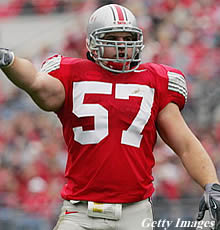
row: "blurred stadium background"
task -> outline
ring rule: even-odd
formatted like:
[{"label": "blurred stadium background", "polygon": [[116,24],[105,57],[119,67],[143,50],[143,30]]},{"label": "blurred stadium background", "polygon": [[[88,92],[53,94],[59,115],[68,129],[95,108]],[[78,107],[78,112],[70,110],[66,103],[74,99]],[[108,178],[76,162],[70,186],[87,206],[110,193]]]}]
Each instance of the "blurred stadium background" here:
[{"label": "blurred stadium background", "polygon": [[[183,112],[186,121],[209,153],[214,162],[219,175],[220,171],[220,53],[220,0],[123,0],[113,1],[91,0],[0,0],[0,47],[7,47],[11,49],[18,55],[32,60],[38,68],[47,57],[57,52],[67,56],[85,57],[85,36],[87,20],[91,12],[99,6],[109,3],[116,3],[123,4],[132,10],[137,16],[138,22],[144,32],[145,40],[145,49],[143,55],[143,61],[167,64],[181,69],[186,75],[189,93],[188,102]],[[66,148],[62,138],[61,128],[54,114],[41,111],[35,106],[24,92],[14,87],[4,75],[0,72],[0,229],[9,230],[45,230],[52,229],[58,215],[61,202],[59,192],[64,182],[63,176],[66,158]],[[159,139],[155,149],[156,164],[154,171],[156,191],[153,198],[155,218],[175,220],[179,218],[190,220],[195,220],[202,189],[191,180],[173,152]]]}]

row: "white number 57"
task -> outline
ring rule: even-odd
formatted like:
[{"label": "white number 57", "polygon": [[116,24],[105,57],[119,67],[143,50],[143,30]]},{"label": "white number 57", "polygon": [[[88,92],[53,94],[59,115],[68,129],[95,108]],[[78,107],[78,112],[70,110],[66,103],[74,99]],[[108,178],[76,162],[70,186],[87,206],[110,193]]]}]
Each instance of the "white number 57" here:
[{"label": "white number 57", "polygon": [[[112,83],[99,82],[93,81],[84,81],[82,82],[77,82],[73,83],[73,109],[72,111],[78,118],[94,116],[94,130],[83,130],[82,127],[77,127],[73,128],[74,136],[74,140],[84,145],[87,144],[97,144],[107,136],[109,132],[108,127],[108,111],[104,107],[99,104],[84,104],[84,99],[86,94],[99,94],[112,95]],[[146,85],[132,84],[116,84],[115,94],[115,98],[129,100],[130,96],[142,97],[140,108],[136,116],[127,130],[122,131],[121,143],[124,144],[136,147],[140,147],[140,143],[142,138],[141,134],[151,115],[151,111],[154,99],[154,89]]]}]

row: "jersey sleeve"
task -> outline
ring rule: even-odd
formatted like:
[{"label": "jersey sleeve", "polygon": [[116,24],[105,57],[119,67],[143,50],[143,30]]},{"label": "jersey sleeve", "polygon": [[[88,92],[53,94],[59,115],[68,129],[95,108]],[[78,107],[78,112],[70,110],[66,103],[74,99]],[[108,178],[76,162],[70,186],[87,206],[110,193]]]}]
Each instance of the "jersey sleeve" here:
[{"label": "jersey sleeve", "polygon": [[185,105],[185,104],[187,101],[187,90],[186,81],[184,76],[182,73],[178,73],[175,71],[169,71],[167,72],[168,80],[168,99],[167,103],[172,102],[176,103],[179,107],[182,110]]},{"label": "jersey sleeve", "polygon": [[60,80],[66,89],[69,85],[69,82],[71,82],[71,78],[73,74],[74,71],[75,73],[77,69],[73,67],[75,63],[77,63],[80,61],[76,58],[66,57],[56,54],[56,55],[50,57],[44,61],[41,67],[41,72],[45,72],[54,77]]},{"label": "jersey sleeve", "polygon": [[72,86],[69,83],[71,79],[70,78],[71,74],[69,73],[71,72],[69,62],[70,62],[69,59],[66,58],[60,55],[55,55],[51,57],[50,57],[43,62],[40,72],[45,72],[47,73],[53,77],[58,79],[59,80],[60,80],[64,87],[65,91],[65,100],[64,104],[59,111],[55,111],[58,115],[63,109],[68,102],[69,100],[67,95],[69,95],[69,91],[71,90],[69,86]]},{"label": "jersey sleeve", "polygon": [[183,73],[179,70],[165,65],[160,65],[160,66],[156,68],[156,72],[159,78],[158,83],[160,90],[160,110],[162,110],[168,103],[172,102],[176,104],[179,108],[181,111],[183,109],[187,100],[187,87],[185,77]]},{"label": "jersey sleeve", "polygon": [[60,55],[55,55],[51,57],[50,57],[44,61],[42,65],[40,70],[41,72],[45,72],[56,78],[60,79],[61,81],[62,77],[61,72],[60,74],[62,56]]}]

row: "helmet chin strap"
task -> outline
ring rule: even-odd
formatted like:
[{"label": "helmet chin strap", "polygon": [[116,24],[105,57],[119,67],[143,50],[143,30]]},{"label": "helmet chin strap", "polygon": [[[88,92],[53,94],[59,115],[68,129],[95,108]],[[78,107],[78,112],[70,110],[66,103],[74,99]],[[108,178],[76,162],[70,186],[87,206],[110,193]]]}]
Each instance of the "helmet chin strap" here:
[{"label": "helmet chin strap", "polygon": [[104,62],[104,66],[105,65],[111,68],[111,69],[122,70],[126,70],[130,69],[130,62],[121,63],[110,61],[106,61],[108,62]]}]

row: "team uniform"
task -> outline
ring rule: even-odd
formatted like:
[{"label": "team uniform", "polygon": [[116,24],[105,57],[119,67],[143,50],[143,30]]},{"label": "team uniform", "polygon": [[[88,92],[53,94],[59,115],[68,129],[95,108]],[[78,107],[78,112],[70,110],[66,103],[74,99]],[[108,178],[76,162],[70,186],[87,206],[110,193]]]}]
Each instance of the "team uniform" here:
[{"label": "team uniform", "polygon": [[84,201],[83,204],[88,201],[103,203],[137,204],[150,198],[154,190],[153,183],[152,170],[154,163],[153,149],[156,141],[156,122],[158,114],[168,103],[172,102],[178,105],[181,110],[183,108],[187,98],[187,90],[184,75],[178,70],[168,66],[149,63],[141,64],[138,69],[131,73],[115,74],[104,69],[92,61],[84,59],[76,59],[55,55],[47,60],[43,65],[41,71],[46,72],[61,81],[65,89],[65,101],[62,107],[57,113],[63,127],[63,134],[68,150],[68,157],[65,174],[67,181],[62,190],[61,195],[65,202],[70,201],[79,205],[78,201]]},{"label": "team uniform", "polygon": [[[144,46],[142,30],[137,26],[136,19],[132,12],[123,6],[113,4],[109,4],[97,9],[88,20],[86,44],[88,49],[87,56],[88,60],[71,58],[55,55],[44,62],[41,71],[47,73],[60,81],[54,81],[45,74],[45,89],[54,92],[52,88],[63,83],[64,89],[56,90],[58,102],[54,104],[50,101],[39,105],[48,110],[53,110],[62,104],[61,108],[56,113],[63,125],[63,133],[68,150],[68,158],[66,166],[65,176],[67,181],[62,190],[61,195],[64,200],[60,215],[54,230],[144,230],[153,230],[154,224],[150,197],[154,193],[152,170],[155,163],[153,153],[153,149],[156,142],[156,133],[157,121],[168,131],[168,127],[162,118],[173,110],[169,106],[163,114],[159,113],[170,103],[175,103],[181,111],[187,99],[187,90],[184,75],[178,70],[168,66],[149,63],[141,64],[141,56]],[[197,221],[203,220],[206,210],[209,210],[209,228],[217,230],[220,226],[220,185],[210,162],[209,161],[206,172],[210,174],[210,183],[207,175],[205,182],[200,182],[200,185],[205,184],[205,191],[200,203]],[[30,94],[30,85],[36,80],[33,73],[31,79],[27,84],[28,72],[22,70],[30,67],[32,73],[35,72],[29,63],[15,58],[14,52],[0,47],[0,68],[9,68],[5,72],[9,79],[19,87],[26,85],[25,90]],[[189,153],[197,149],[201,154],[201,159],[208,159],[202,148],[190,143]],[[32,99],[45,99],[45,95],[35,94]],[[199,171],[198,162],[194,159],[192,163]],[[187,162],[185,167],[193,168]],[[189,133],[184,128],[181,133]],[[184,140],[184,144],[188,146],[188,141]],[[182,152],[180,147],[176,153]],[[203,180],[195,176],[197,181]],[[13,65],[12,73],[9,69]],[[172,142],[177,142],[167,137]],[[157,119],[159,114],[161,119]]]}]

